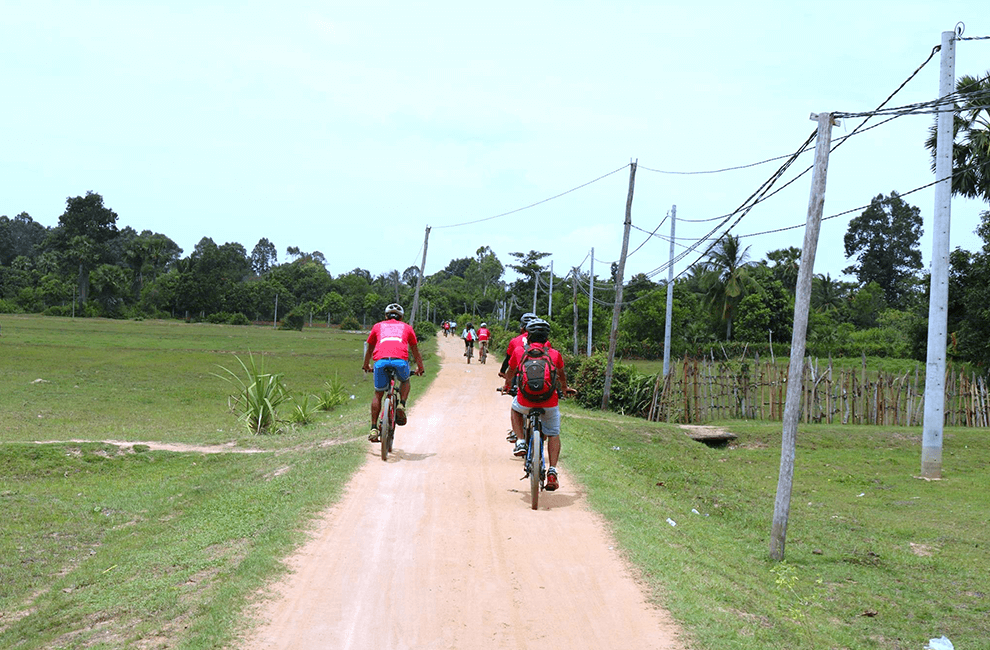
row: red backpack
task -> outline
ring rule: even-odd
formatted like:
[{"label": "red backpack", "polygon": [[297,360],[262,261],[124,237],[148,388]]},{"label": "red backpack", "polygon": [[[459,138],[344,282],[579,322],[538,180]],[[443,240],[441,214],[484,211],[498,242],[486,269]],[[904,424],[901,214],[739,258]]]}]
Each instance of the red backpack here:
[{"label": "red backpack", "polygon": [[519,370],[521,376],[519,382],[519,390],[526,399],[536,402],[543,402],[549,400],[556,390],[557,380],[556,368],[551,359],[549,343],[544,347],[532,347],[527,344],[524,348]]}]

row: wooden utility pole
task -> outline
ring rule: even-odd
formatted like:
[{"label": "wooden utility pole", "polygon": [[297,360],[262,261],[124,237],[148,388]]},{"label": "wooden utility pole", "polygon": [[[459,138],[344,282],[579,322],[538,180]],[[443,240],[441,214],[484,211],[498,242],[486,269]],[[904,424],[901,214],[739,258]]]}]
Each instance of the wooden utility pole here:
[{"label": "wooden utility pole", "polygon": [[614,364],[614,359],[617,343],[618,326],[622,300],[624,268],[628,250],[629,237],[631,226],[631,210],[634,192],[635,175],[638,162],[633,161],[630,166],[630,176],[625,215],[623,241],[621,253],[616,273],[615,284],[616,289],[609,343],[609,347],[601,410],[607,410],[610,394]]},{"label": "wooden utility pole", "polygon": [[672,336],[671,326],[672,324],[672,315],[674,279],[673,271],[675,250],[674,249],[676,214],[676,205],[673,205],[671,211],[670,243],[669,252],[669,261],[666,303],[664,347],[663,372],[664,380],[668,376],[670,365],[670,351]]},{"label": "wooden utility pole", "polygon": [[[943,107],[938,114],[936,128],[936,175],[933,247],[930,281],[930,295],[921,468],[921,475],[926,478],[941,478],[942,462],[942,438],[944,423],[945,377],[947,334],[948,272],[952,177],[953,124],[954,112],[952,107]],[[955,31],[942,32],[939,97],[943,98],[953,93],[955,60]]]},{"label": "wooden utility pole", "polygon": [[418,309],[420,290],[425,271],[425,265],[427,256],[428,242],[431,227],[427,225],[425,230],[425,234],[422,259],[421,266],[419,270],[414,296],[413,306],[409,322],[410,326],[415,326],[415,317]]},{"label": "wooden utility pole", "polygon": [[573,307],[573,353],[576,358],[579,345],[578,340],[578,314],[577,293],[578,271],[577,267],[572,268]]},{"label": "wooden utility pole", "polygon": [[800,413],[803,388],[803,359],[806,348],[806,339],[814,265],[823,210],[833,117],[831,113],[811,114],[811,119],[817,120],[818,126],[812,184],[807,217],[805,234],[796,289],[793,329],[783,422],[780,468],[772,527],[770,547],[771,559],[778,561],[783,561],[792,486],[796,446],[796,434]]},{"label": "wooden utility pole", "polygon": [[594,286],[594,248],[591,249],[590,264],[589,289],[589,307],[587,331],[587,357],[592,356],[592,341],[593,329],[592,324],[593,320]]}]

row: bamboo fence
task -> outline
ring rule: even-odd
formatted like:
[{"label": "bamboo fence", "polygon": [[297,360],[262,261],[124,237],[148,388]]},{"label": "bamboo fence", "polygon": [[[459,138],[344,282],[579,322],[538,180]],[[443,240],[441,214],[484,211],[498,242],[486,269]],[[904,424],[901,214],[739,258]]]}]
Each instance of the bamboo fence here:
[{"label": "bamboo fence", "polygon": [[[666,382],[659,373],[654,380],[652,395],[642,409],[648,420],[688,424],[727,419],[782,420],[786,396],[788,368],[770,362],[734,363],[719,362],[712,359],[686,359],[679,363],[672,364]],[[859,369],[834,369],[830,361],[826,366],[809,360],[804,364],[801,415],[802,422],[906,426],[921,425],[924,411],[924,378],[918,367],[902,375]],[[950,367],[946,372],[944,417],[946,426],[990,427],[990,396],[984,377],[955,371]]]}]

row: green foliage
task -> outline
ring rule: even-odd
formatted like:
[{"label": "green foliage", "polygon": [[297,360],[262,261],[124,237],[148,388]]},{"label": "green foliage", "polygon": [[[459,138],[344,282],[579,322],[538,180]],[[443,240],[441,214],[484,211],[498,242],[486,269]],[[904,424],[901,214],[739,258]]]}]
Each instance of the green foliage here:
[{"label": "green foliage", "polygon": [[[956,81],[956,92],[961,100],[955,103],[956,111],[953,116],[952,183],[952,194],[990,201],[990,108],[990,73],[979,78],[967,74]],[[925,144],[932,156],[932,169],[934,172],[937,143],[937,116]]]},{"label": "green foliage", "polygon": [[291,330],[302,331],[305,324],[307,315],[302,309],[296,308],[289,312],[283,319],[281,329],[286,330]]},{"label": "green foliage", "polygon": [[900,307],[909,293],[912,274],[923,267],[919,243],[923,222],[919,208],[910,205],[901,199],[897,192],[892,192],[889,197],[878,195],[861,215],[850,220],[848,230],[844,237],[845,257],[856,257],[858,262],[843,271],[855,274],[861,284],[876,282],[882,289],[885,301],[891,306]]},{"label": "green foliage", "polygon": [[290,398],[283,382],[283,375],[264,371],[264,356],[256,362],[254,356],[249,354],[249,361],[246,365],[239,357],[235,356],[243,371],[243,377],[222,366],[219,366],[227,375],[213,374],[237,387],[237,392],[228,398],[231,411],[239,412],[239,418],[254,434],[281,433],[281,421],[278,411],[279,407]]},{"label": "green foliage", "polygon": [[414,330],[418,342],[427,341],[432,339],[436,336],[437,330],[437,326],[432,322],[420,320],[415,323]]},{"label": "green foliage", "polygon": [[310,424],[315,421],[316,415],[316,411],[321,403],[318,398],[313,402],[313,396],[305,395],[300,398],[290,400],[291,407],[288,415],[285,420],[294,425],[305,425]]},{"label": "green foliage", "polygon": [[358,331],[362,329],[361,324],[354,316],[346,316],[340,323],[340,329],[350,331]]},{"label": "green foliage", "polygon": [[[609,404],[609,410],[619,413],[630,414],[641,414],[647,399],[647,385],[652,392],[653,378],[638,374],[632,365],[614,362]],[[600,409],[602,404],[607,364],[607,354],[597,354],[584,360],[576,370],[568,373],[569,384],[578,390],[576,398],[579,404],[587,408]]]},{"label": "green foliage", "polygon": [[316,408],[322,411],[332,411],[346,401],[347,397],[346,388],[338,373],[335,372],[333,377],[324,383],[324,390],[317,397],[317,403]]}]

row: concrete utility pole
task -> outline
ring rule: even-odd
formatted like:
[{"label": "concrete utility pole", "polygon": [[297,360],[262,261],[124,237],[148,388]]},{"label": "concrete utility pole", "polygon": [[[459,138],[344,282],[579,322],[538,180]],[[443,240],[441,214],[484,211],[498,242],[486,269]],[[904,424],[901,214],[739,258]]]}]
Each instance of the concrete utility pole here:
[{"label": "concrete utility pole", "polygon": [[538,270],[534,273],[534,291],[532,307],[531,313],[537,314],[537,302],[539,283],[540,281],[539,276],[540,274]]},{"label": "concrete utility pole", "polygon": [[409,322],[410,326],[415,326],[415,318],[419,303],[420,290],[425,271],[425,265],[427,256],[428,242],[431,226],[426,226],[421,266],[419,270],[414,296],[413,306]]},{"label": "concrete utility pole", "polygon": [[630,166],[630,176],[625,213],[623,241],[620,258],[616,272],[615,284],[616,288],[609,342],[609,346],[601,410],[607,410],[610,394],[614,364],[614,359],[617,343],[618,326],[622,301],[624,273],[624,268],[628,250],[629,237],[631,226],[631,210],[633,201],[635,177],[637,162],[633,161]]},{"label": "concrete utility pole", "polygon": [[572,271],[573,307],[573,353],[576,358],[579,345],[578,340],[578,325],[579,319],[578,315],[577,294],[578,271],[577,267],[573,267]]},{"label": "concrete utility pole", "polygon": [[594,248],[591,249],[590,264],[589,291],[589,307],[587,333],[587,352],[586,356],[589,357],[592,355],[592,326],[593,306],[594,300],[593,296],[594,290]]},{"label": "concrete utility pole", "polygon": [[552,320],[552,314],[553,280],[553,259],[550,262],[549,276],[548,299],[548,305],[547,320]]},{"label": "concrete utility pole", "polygon": [[676,215],[676,205],[673,205],[671,211],[670,245],[669,252],[670,259],[669,261],[666,303],[665,328],[663,369],[663,377],[666,379],[668,375],[670,366],[670,352],[672,333],[671,334],[674,277],[673,273],[674,257],[675,252],[674,248]]},{"label": "concrete utility pole", "polygon": [[[921,476],[928,478],[941,478],[944,416],[947,326],[949,241],[951,209],[953,130],[954,111],[952,107],[942,107],[937,117],[936,134],[936,178],[932,260],[931,264],[929,317],[921,466]],[[955,31],[942,32],[939,97],[945,97],[953,92],[955,60]]]},{"label": "concrete utility pole", "polygon": [[804,241],[796,289],[793,330],[783,424],[780,470],[776,496],[770,546],[770,557],[777,561],[783,560],[792,486],[796,445],[796,435],[801,406],[803,387],[803,360],[806,348],[806,339],[814,265],[823,210],[833,117],[831,113],[818,113],[811,116],[818,124],[815,159]]}]

